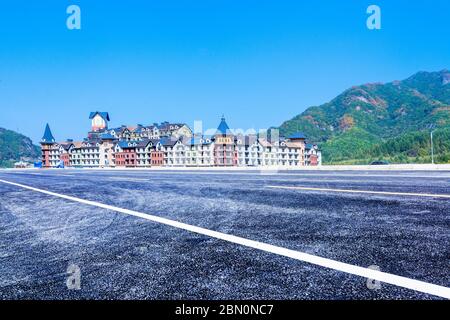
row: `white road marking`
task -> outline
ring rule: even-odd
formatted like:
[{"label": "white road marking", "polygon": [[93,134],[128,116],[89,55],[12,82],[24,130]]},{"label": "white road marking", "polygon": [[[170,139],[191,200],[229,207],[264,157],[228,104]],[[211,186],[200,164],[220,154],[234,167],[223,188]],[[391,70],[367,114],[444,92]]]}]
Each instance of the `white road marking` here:
[{"label": "white road marking", "polygon": [[450,288],[388,273],[349,264],[326,258],[273,245],[211,230],[187,224],[161,217],[127,209],[117,207],[89,200],[74,197],[28,186],[0,179],[0,182],[29,190],[72,201],[130,215],[195,233],[217,239],[267,252],[305,262],[350,274],[370,279],[429,294],[445,298],[450,299]]},{"label": "white road marking", "polygon": [[316,191],[332,192],[349,193],[374,194],[381,195],[387,195],[408,196],[421,197],[444,198],[450,198],[450,194],[438,194],[416,193],[397,192],[379,191],[364,190],[350,189],[343,189],[321,188],[312,187],[290,186],[283,186],[267,185],[266,188],[283,189],[293,190]]}]

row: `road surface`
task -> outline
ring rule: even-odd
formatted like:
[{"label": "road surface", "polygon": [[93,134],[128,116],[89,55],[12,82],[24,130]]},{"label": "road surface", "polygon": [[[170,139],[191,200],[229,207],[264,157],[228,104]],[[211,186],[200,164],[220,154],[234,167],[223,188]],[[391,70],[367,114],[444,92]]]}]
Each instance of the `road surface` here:
[{"label": "road surface", "polygon": [[[447,295],[450,281],[450,172],[402,171],[295,171],[271,173],[254,171],[143,171],[69,170],[50,170],[0,171],[0,299],[440,299],[444,297],[428,292],[433,288]],[[406,282],[396,280],[391,284],[368,279],[364,275],[372,269],[379,269],[384,277],[401,276]],[[72,274],[66,271],[71,264],[80,270],[80,290],[68,289],[66,282]],[[341,270],[341,263],[363,272],[363,276]],[[417,280],[425,290],[411,290],[407,285]]]}]

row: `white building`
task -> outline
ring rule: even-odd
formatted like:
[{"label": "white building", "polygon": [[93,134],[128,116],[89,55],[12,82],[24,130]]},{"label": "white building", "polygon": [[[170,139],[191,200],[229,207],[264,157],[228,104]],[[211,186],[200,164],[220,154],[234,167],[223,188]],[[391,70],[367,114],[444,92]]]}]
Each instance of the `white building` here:
[{"label": "white building", "polygon": [[199,138],[195,138],[187,139],[183,143],[185,146],[185,166],[212,166],[214,163],[214,144],[210,138],[197,137]]}]

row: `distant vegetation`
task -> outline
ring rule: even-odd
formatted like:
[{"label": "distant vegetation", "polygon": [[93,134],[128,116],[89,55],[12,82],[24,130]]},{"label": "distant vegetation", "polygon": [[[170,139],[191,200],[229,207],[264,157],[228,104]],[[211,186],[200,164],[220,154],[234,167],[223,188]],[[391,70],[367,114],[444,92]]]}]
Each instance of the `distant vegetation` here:
[{"label": "distant vegetation", "polygon": [[[356,137],[352,134],[330,140],[326,145],[324,152],[324,156],[329,164],[366,164],[376,160],[386,160],[392,163],[431,163],[431,154],[430,133],[427,131],[421,131],[404,134],[398,137],[389,139],[378,143],[367,139],[367,143],[358,136]],[[450,128],[437,129],[433,134],[434,148],[434,161],[437,163],[450,163]],[[355,154],[351,154],[344,148],[355,141],[358,143],[354,148]]]},{"label": "distant vegetation", "polygon": [[288,135],[297,131],[303,131],[311,142],[319,144],[322,150],[324,163],[333,164],[365,164],[375,160],[386,160],[393,163],[431,163],[430,142],[430,124],[435,126],[434,138],[435,162],[440,163],[448,163],[450,159],[450,72],[444,70],[440,72],[420,72],[405,80],[382,84],[378,83],[352,87],[328,103],[323,105],[309,108],[303,113],[284,123],[279,127],[281,135]]},{"label": "distant vegetation", "polygon": [[15,162],[22,160],[31,162],[39,159],[40,155],[40,148],[32,143],[31,139],[13,131],[0,128],[0,167],[13,167]]}]

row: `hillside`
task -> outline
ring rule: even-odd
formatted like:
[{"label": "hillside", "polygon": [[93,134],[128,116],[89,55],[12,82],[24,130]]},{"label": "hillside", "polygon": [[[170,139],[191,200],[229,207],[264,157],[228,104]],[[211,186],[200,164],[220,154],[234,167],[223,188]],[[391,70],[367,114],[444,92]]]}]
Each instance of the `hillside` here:
[{"label": "hillside", "polygon": [[31,139],[25,136],[10,130],[0,128],[0,167],[12,167],[15,162],[22,160],[27,161],[33,161],[37,160],[40,156],[40,148],[32,143]]},{"label": "hillside", "polygon": [[[288,135],[297,131],[303,131],[311,142],[319,144],[322,149],[324,163],[365,163],[375,159],[385,159],[394,162],[428,162],[430,146],[429,139],[429,124],[434,124],[436,128],[435,139],[436,154],[438,162],[448,162],[450,158],[450,147],[448,141],[450,126],[450,73],[447,69],[439,72],[420,72],[403,81],[394,81],[386,84],[376,83],[352,87],[341,94],[331,101],[322,105],[311,107],[292,119],[283,123],[279,128],[282,135]],[[398,148],[391,148],[392,145],[402,146]]]}]

